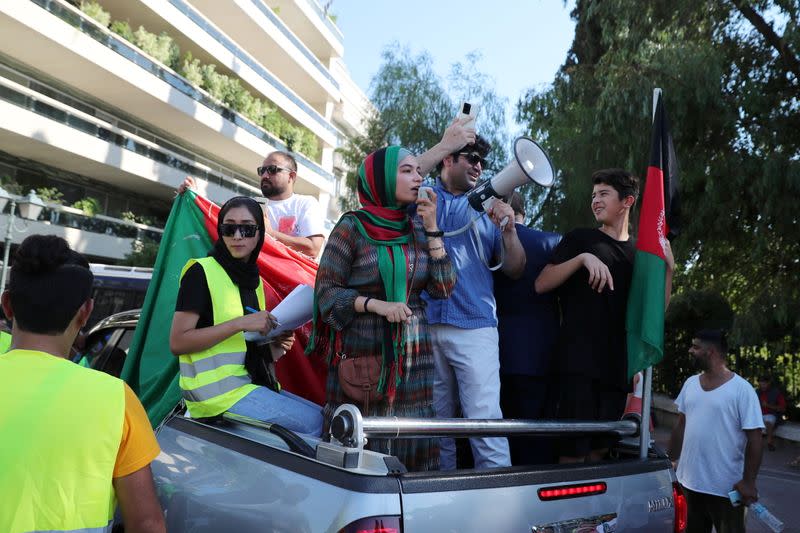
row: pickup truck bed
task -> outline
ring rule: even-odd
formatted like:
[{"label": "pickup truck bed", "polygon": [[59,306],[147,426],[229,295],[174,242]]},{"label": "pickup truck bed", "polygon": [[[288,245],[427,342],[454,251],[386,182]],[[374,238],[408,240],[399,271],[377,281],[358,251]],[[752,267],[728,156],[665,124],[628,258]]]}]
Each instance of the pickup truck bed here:
[{"label": "pickup truck bed", "polygon": [[675,478],[669,460],[652,451],[647,459],[638,459],[638,449],[622,447],[616,450],[620,459],[591,465],[560,465],[446,472],[407,473],[395,458],[363,450],[354,464],[351,453],[332,444],[306,441],[316,451],[313,458],[291,449],[284,440],[265,429],[244,422],[227,420],[215,425],[174,415],[159,428],[158,439],[163,451],[152,466],[162,504],[166,512],[169,531],[214,532],[301,532],[402,531],[406,533],[443,531],[466,532],[544,532],[613,531],[672,532],[675,517],[673,495]]}]

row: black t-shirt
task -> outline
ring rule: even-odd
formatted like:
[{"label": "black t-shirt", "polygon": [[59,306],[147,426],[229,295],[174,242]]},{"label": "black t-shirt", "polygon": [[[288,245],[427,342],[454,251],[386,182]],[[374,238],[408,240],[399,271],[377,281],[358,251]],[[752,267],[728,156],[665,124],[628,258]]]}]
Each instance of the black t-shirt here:
[{"label": "black t-shirt", "polygon": [[614,283],[613,292],[607,285],[600,294],[589,285],[587,268],[581,267],[557,289],[562,318],[559,347],[559,369],[562,374],[577,374],[584,375],[621,388],[627,388],[627,360],[625,320],[628,297],[632,277],[635,246],[633,239],[626,241],[617,241],[598,229],[587,228],[575,230],[566,234],[553,253],[552,264],[559,264],[586,252],[591,253],[608,266]]},{"label": "black t-shirt", "polygon": [[[185,273],[181,281],[176,303],[176,311],[198,312],[199,318],[196,327],[198,329],[212,326],[214,324],[213,309],[208,283],[203,268],[199,263],[195,263]],[[240,295],[243,305],[243,312],[245,312],[245,306],[255,309],[259,309],[259,305],[256,292],[252,290],[240,290]]]}]

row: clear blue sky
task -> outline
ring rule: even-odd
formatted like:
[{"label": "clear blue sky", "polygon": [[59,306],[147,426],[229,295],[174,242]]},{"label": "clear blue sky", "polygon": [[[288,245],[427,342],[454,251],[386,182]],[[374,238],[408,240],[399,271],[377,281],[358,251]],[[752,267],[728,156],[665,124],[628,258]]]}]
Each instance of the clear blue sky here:
[{"label": "clear blue sky", "polygon": [[452,64],[463,59],[468,52],[475,50],[483,55],[478,69],[495,79],[497,94],[508,99],[507,119],[511,125],[513,110],[519,98],[529,88],[542,88],[551,82],[559,66],[563,63],[573,38],[574,24],[569,15],[574,6],[574,0],[568,0],[566,7],[563,0],[490,0],[486,1],[418,0],[390,1],[384,0],[332,0],[328,11],[337,16],[337,24],[343,33],[345,50],[344,58],[354,80],[368,95],[370,82],[380,66],[382,50],[394,41],[410,48],[414,54],[427,50],[433,57],[438,75],[445,80]]}]

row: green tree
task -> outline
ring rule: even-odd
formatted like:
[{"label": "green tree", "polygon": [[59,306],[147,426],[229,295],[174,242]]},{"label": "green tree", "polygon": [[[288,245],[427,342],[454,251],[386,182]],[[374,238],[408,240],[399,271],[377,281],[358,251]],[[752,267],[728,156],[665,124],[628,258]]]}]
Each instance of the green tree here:
[{"label": "green tree", "polygon": [[446,80],[435,72],[432,55],[426,52],[415,55],[395,42],[386,48],[382,55],[382,63],[371,83],[371,100],[377,111],[366,119],[364,136],[354,136],[339,150],[347,167],[352,169],[346,176],[347,193],[339,199],[344,209],[358,206],[355,195],[357,167],[370,152],[389,144],[401,144],[417,154],[422,153],[439,141],[445,129],[455,119],[461,101],[469,101],[478,105],[477,130],[492,144],[493,150],[489,157],[491,168],[500,168],[507,158],[507,139],[505,117],[505,100],[495,94],[493,81],[477,69],[480,59],[479,53],[470,53],[464,63],[453,64]]},{"label": "green tree", "polygon": [[142,240],[134,240],[131,246],[131,252],[127,254],[121,262],[122,265],[130,266],[153,267],[159,250],[159,243],[156,241],[145,236]]},{"label": "green tree", "polygon": [[795,200],[800,194],[800,116],[797,105],[800,94],[800,33],[797,26],[800,2],[775,0],[685,0],[636,3],[623,0],[578,0],[573,15],[576,31],[572,47],[550,88],[529,91],[518,103],[518,119],[526,124],[532,135],[543,142],[558,169],[558,182],[551,190],[531,189],[531,201],[540,207],[536,221],[541,227],[561,231],[594,223],[588,210],[591,172],[601,167],[622,166],[644,175],[647,163],[653,87],[663,87],[681,170],[683,233],[673,244],[679,264],[675,284],[678,291],[705,290],[720,294],[733,309],[732,342],[743,347],[771,343],[782,349],[800,350],[800,261],[800,230]]}]

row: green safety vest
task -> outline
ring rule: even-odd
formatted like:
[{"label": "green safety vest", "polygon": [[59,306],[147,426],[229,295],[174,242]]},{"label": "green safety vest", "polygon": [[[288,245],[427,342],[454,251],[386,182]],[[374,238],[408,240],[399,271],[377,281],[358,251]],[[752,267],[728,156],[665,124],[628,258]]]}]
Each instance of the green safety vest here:
[{"label": "green safety vest", "polygon": [[28,532],[110,532],[116,504],[112,478],[122,436],[125,407],[124,382],[107,374],[81,367],[66,359],[37,351],[15,349],[0,356],[0,398],[5,399],[0,416],[0,531],[13,533]]},{"label": "green safety vest", "polygon": [[0,331],[0,354],[6,353],[10,349],[12,342],[12,338],[11,334],[4,331]]},{"label": "green safety vest", "polygon": [[[215,416],[224,412],[257,387],[253,384],[245,366],[246,344],[243,332],[238,332],[218,344],[200,352],[179,356],[180,375],[179,384],[189,412],[193,418],[203,418]],[[239,289],[213,257],[189,260],[182,270],[181,278],[194,263],[200,264],[205,274],[212,302],[214,326],[244,315]],[[265,308],[263,284],[260,279],[257,294],[260,310]]]}]

